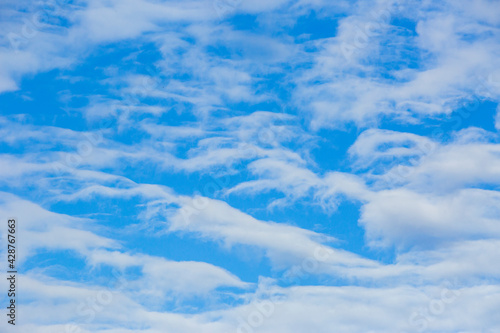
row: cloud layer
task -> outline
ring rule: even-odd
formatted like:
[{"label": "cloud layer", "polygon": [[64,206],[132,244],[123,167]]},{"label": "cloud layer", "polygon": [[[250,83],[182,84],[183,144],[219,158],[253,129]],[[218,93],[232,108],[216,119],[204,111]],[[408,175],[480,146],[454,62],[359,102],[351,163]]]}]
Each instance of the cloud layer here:
[{"label": "cloud layer", "polygon": [[[18,220],[19,331],[124,333],[135,332],[347,332],[498,332],[500,325],[496,312],[500,304],[500,271],[495,264],[500,246],[500,107],[500,7],[493,1],[342,1],[302,0],[242,1],[56,0],[37,3],[4,1],[0,13],[0,216]],[[17,329],[1,320],[2,333]],[[3,245],[7,236],[5,228],[0,231]],[[2,246],[0,256],[7,258],[6,247]],[[7,279],[0,286],[7,291]]]}]

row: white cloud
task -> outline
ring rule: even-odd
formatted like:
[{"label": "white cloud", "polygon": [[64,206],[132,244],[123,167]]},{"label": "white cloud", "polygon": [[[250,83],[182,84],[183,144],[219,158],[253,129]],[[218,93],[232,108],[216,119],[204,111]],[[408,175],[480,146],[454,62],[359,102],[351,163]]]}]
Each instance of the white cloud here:
[{"label": "white cloud", "polygon": [[378,191],[363,207],[360,221],[366,229],[368,239],[375,244],[386,246],[434,246],[438,243],[458,239],[496,238],[500,237],[499,221],[500,213],[497,208],[500,198],[499,192],[474,189],[465,189],[445,195],[435,195],[427,193],[419,193],[404,189]]},{"label": "white cloud", "polygon": [[100,236],[90,231],[86,230],[90,221],[62,214],[53,213],[33,203],[5,193],[0,193],[1,203],[0,210],[4,216],[8,216],[16,218],[19,222],[18,229],[22,239],[22,249],[23,255],[19,260],[24,261],[30,256],[40,249],[61,250],[73,250],[82,255],[84,255],[92,249],[99,248],[116,248],[120,245],[114,240]]},{"label": "white cloud", "polygon": [[428,138],[410,133],[397,132],[388,130],[370,129],[361,133],[357,138],[355,142],[349,149],[349,154],[355,158],[354,163],[354,167],[366,169],[374,167],[373,163],[380,162],[384,162],[385,167],[390,166],[392,161],[407,157],[417,157],[434,151],[436,146],[434,142]]},{"label": "white cloud", "polygon": [[234,275],[223,269],[207,263],[192,261],[173,261],[158,257],[138,254],[134,255],[115,251],[114,252],[98,250],[91,253],[88,258],[88,263],[94,266],[102,264],[115,267],[123,270],[129,267],[141,267],[142,277],[137,280],[128,282],[127,289],[139,295],[145,299],[158,299],[164,302],[167,296],[173,295],[179,302],[183,297],[194,295],[207,296],[210,291],[222,286],[244,288],[249,286]]},{"label": "white cloud", "polygon": [[[294,77],[298,85],[296,102],[301,106],[311,110],[313,116],[311,124],[313,128],[333,127],[341,129],[345,122],[353,122],[365,126],[377,123],[381,117],[390,116],[405,122],[413,122],[424,117],[446,115],[463,106],[464,101],[491,99],[498,101],[498,89],[486,80],[498,67],[497,53],[500,46],[496,37],[498,30],[491,24],[482,21],[468,11],[458,10],[450,4],[441,5],[447,8],[446,14],[436,8],[430,8],[424,3],[415,2],[404,9],[403,4],[381,3],[365,8],[363,0],[357,4],[357,12],[340,20],[337,36],[316,42],[317,52],[312,53],[313,67]],[[400,18],[416,24],[416,34],[403,27],[390,25],[390,18]],[[376,6],[383,14],[374,16]],[[394,64],[385,70],[383,64]],[[409,67],[409,62],[415,63]],[[347,48],[349,52],[342,51]]]},{"label": "white cloud", "polygon": [[[63,332],[65,323],[86,321],[87,316],[80,306],[103,290],[113,292],[113,299],[84,325],[88,332],[117,333],[141,331],[156,333],[168,328],[176,332],[235,332],[268,295],[275,295],[274,312],[253,328],[258,332],[341,332],[384,332],[426,330],[433,332],[492,332],[500,328],[496,313],[500,302],[498,284],[500,271],[494,264],[500,237],[498,134],[475,128],[454,132],[450,139],[372,128],[391,117],[391,124],[419,123],[428,118],[453,117],[458,129],[479,102],[499,100],[498,57],[499,9],[490,0],[432,2],[365,1],[329,3],[321,0],[293,1],[114,1],[93,0],[55,6],[44,24],[36,21],[36,8],[29,2],[16,3],[9,0],[1,14],[0,26],[7,35],[0,37],[0,93],[16,90],[25,76],[53,69],[69,69],[95,51],[97,45],[135,51],[119,60],[131,66],[104,65],[99,82],[102,95],[88,96],[90,103],[79,110],[91,126],[98,120],[117,118],[107,127],[89,133],[49,126],[30,125],[23,117],[0,117],[0,138],[9,149],[0,155],[0,183],[7,192],[0,193],[0,215],[18,217],[23,261],[43,250],[77,253],[93,270],[112,267],[125,271],[140,270],[121,290],[101,287],[95,280],[79,283],[45,277],[36,268],[20,276],[27,301],[21,305],[25,332]],[[51,204],[99,204],[110,199],[138,212],[135,230],[160,225],[172,238],[182,234],[224,244],[229,256],[249,251],[258,264],[262,255],[269,259],[276,284],[305,267],[319,285],[278,287],[261,275],[257,290],[226,269],[205,262],[179,261],[133,252],[115,239],[105,236],[96,220],[51,212]],[[287,210],[287,204],[319,205],[328,214],[349,199],[361,204],[359,226],[366,232],[363,253],[394,255],[394,262],[385,264],[342,249],[330,236],[301,228],[293,216],[285,223],[271,222],[272,217],[257,219],[244,210],[247,194]],[[341,171],[324,168],[313,160],[313,149],[318,148],[324,128],[346,129],[353,122],[359,131]],[[213,197],[176,193],[176,184],[142,184],[128,171],[135,168],[178,176],[180,184],[187,177],[233,175],[231,185],[218,183]],[[315,16],[331,23],[332,37],[310,40],[311,34],[294,35],[301,27],[302,18]],[[288,98],[297,116],[265,111],[268,104],[284,107]],[[246,13],[253,29],[244,29],[225,17]],[[438,285],[447,279],[456,282],[457,298],[448,303],[449,291]],[[144,46],[160,57],[148,64],[139,61]],[[215,5],[226,5],[227,15],[220,19]],[[187,121],[176,127],[169,117],[174,115]],[[130,132],[137,135],[127,144],[119,141]],[[30,32],[23,18],[40,25]],[[80,83],[71,73],[59,78]],[[200,299],[207,304],[202,310],[194,304]],[[62,101],[71,102],[72,94],[67,92]],[[500,129],[499,107],[494,124]],[[95,81],[92,73],[83,79]],[[444,306],[443,313],[432,306]]]},{"label": "white cloud", "polygon": [[437,249],[427,250],[418,250],[405,253],[398,256],[397,261],[399,265],[417,265],[421,267],[422,276],[433,281],[437,279],[453,279],[460,281],[461,285],[471,285],[480,284],[481,279],[485,276],[497,280],[500,276],[500,271],[497,266],[490,264],[495,261],[494,255],[498,252],[500,244],[499,239],[486,239],[463,241],[454,238],[450,243]]},{"label": "white cloud", "polygon": [[377,262],[365,259],[347,251],[326,246],[322,243],[334,241],[333,238],[301,228],[280,223],[260,221],[230,206],[222,201],[201,197],[181,198],[181,207],[170,212],[168,219],[169,225],[168,230],[172,232],[190,232],[214,241],[222,241],[228,247],[239,244],[258,248],[264,250],[266,255],[278,269],[287,269],[294,265],[300,265],[306,260],[311,260],[318,265],[327,265],[317,271],[322,272],[333,270],[346,275],[350,267],[377,267]]}]

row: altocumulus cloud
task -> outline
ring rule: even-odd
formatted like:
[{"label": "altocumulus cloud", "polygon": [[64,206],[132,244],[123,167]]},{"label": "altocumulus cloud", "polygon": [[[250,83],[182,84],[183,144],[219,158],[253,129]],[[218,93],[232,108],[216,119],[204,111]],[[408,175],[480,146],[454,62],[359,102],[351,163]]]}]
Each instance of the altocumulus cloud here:
[{"label": "altocumulus cloud", "polygon": [[[1,332],[211,333],[294,332],[500,332],[500,269],[495,264],[500,247],[500,106],[500,5],[491,0],[419,1],[227,0],[149,1],[60,0],[35,2],[3,0],[0,12],[0,217],[17,219],[19,277],[16,327],[2,317]],[[7,226],[0,228],[2,269],[7,268]],[[1,279],[3,310],[10,281]]]}]

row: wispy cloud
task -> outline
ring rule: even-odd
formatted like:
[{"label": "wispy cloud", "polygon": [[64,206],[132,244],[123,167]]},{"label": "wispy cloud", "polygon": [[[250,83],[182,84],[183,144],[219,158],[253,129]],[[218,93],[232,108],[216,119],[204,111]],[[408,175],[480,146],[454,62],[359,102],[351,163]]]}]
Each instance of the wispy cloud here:
[{"label": "wispy cloud", "polygon": [[[304,0],[240,1],[218,0],[203,1],[101,0],[33,2],[4,0],[0,14],[0,216],[18,219],[20,293],[26,297],[18,299],[20,332],[164,332],[166,327],[174,332],[332,332],[496,332],[500,326],[497,316],[500,272],[494,264],[500,241],[499,181],[500,7],[488,0],[446,1],[340,1]],[[2,319],[0,331],[11,332],[11,327]],[[7,279],[0,286],[7,291]]]}]

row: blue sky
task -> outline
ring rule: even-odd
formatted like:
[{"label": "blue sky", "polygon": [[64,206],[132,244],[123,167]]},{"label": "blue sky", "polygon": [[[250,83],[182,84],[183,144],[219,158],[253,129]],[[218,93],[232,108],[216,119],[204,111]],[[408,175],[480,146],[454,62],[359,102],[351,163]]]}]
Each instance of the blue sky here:
[{"label": "blue sky", "polygon": [[[302,332],[374,333],[379,332],[499,332],[500,268],[496,265],[500,243],[500,6],[491,0],[450,1],[202,0],[175,1],[151,0],[60,0],[35,2],[5,0],[0,7],[0,216],[19,220],[19,310],[16,328],[1,320],[2,332],[118,333],[201,332],[269,333]],[[7,229],[0,230],[4,245]],[[0,285],[7,291],[6,279]]]}]

